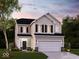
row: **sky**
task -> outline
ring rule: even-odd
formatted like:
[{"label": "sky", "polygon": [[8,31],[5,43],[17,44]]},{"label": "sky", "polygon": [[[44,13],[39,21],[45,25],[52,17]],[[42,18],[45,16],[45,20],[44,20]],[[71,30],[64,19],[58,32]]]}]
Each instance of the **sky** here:
[{"label": "sky", "polygon": [[34,19],[38,18],[43,15],[49,12],[56,18],[60,21],[62,20],[62,18],[69,15],[70,16],[75,16],[79,14],[79,0],[19,0],[19,4],[21,7],[21,11],[17,12],[13,12],[12,16],[15,18],[34,18]]}]

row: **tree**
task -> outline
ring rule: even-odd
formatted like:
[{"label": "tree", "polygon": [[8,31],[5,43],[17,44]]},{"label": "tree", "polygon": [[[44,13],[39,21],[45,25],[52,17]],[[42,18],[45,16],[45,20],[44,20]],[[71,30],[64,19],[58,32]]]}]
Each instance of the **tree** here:
[{"label": "tree", "polygon": [[6,49],[10,48],[8,46],[8,42],[7,37],[6,30],[12,28],[10,27],[14,26],[15,23],[14,20],[0,20],[0,29],[3,31],[6,43]]},{"label": "tree", "polygon": [[19,10],[20,9],[19,5],[18,0],[0,0],[0,15],[1,17],[5,17],[8,16],[9,17],[14,10]]},{"label": "tree", "polygon": [[0,29],[3,31],[5,39],[6,45],[6,49],[10,48],[8,47],[8,43],[6,31],[8,29],[14,25],[14,21],[9,19],[11,19],[11,17],[10,16],[13,11],[16,10],[20,10],[19,3],[18,5],[18,0],[0,0]]},{"label": "tree", "polygon": [[75,18],[69,17],[65,17],[67,18],[63,19],[63,26],[62,27],[63,31],[62,29],[64,36],[65,34],[65,43],[68,43],[66,44],[70,43],[71,44],[71,48],[79,48],[79,18],[78,17],[74,19]]}]

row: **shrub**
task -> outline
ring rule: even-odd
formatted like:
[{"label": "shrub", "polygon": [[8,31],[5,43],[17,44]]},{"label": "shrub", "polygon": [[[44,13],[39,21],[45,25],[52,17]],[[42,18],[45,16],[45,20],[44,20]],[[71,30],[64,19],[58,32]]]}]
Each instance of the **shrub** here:
[{"label": "shrub", "polygon": [[12,48],[11,51],[21,51],[17,48]]},{"label": "shrub", "polygon": [[31,47],[27,47],[27,51],[32,51],[33,49]]}]

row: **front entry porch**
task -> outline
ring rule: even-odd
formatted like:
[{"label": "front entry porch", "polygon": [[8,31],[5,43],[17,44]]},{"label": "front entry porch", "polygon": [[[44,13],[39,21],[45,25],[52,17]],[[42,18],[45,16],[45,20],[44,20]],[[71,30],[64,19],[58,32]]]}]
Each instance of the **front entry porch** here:
[{"label": "front entry porch", "polygon": [[24,37],[20,37],[19,40],[19,44],[18,42],[20,50],[25,51],[26,51],[31,48],[31,38],[29,36],[28,38]]}]

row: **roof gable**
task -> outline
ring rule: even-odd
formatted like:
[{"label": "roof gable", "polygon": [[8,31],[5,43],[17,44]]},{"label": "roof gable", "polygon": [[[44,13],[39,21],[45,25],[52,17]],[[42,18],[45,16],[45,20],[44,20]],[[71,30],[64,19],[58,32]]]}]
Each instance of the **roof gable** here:
[{"label": "roof gable", "polygon": [[32,24],[37,21],[41,18],[46,16],[52,23],[54,21],[51,19],[53,19],[59,23],[60,24],[61,24],[58,20],[49,13],[46,13],[46,14],[33,21],[31,24]]},{"label": "roof gable", "polygon": [[50,20],[51,19],[46,16],[47,15],[43,15],[43,16],[36,20],[35,23],[42,24],[53,24],[53,22],[54,21]]},{"label": "roof gable", "polygon": [[60,24],[61,24],[60,20],[59,22],[58,19],[57,20],[54,16],[49,13],[46,14],[49,15],[49,16]]}]

